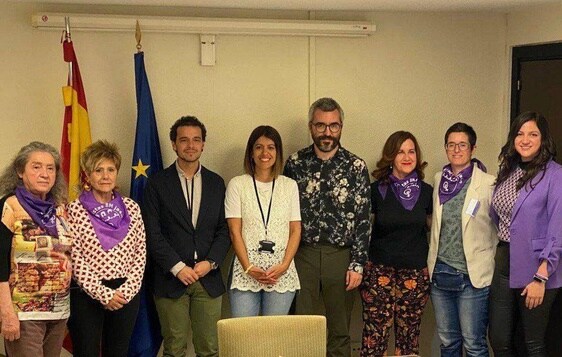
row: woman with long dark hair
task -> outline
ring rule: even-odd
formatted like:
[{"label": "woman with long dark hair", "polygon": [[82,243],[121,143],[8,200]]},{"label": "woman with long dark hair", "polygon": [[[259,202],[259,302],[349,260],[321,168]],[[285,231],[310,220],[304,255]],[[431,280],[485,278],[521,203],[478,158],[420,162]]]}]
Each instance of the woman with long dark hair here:
[{"label": "woman with long dark hair", "polygon": [[371,198],[374,221],[369,250],[369,260],[365,268],[360,290],[363,303],[363,317],[364,321],[361,356],[381,356],[386,355],[390,330],[393,324],[395,332],[395,355],[418,354],[421,317],[429,295],[429,280],[426,260],[428,252],[427,231],[431,221],[432,209],[432,187],[423,181],[424,175],[423,171],[427,163],[423,161],[421,151],[416,139],[411,133],[404,131],[394,132],[387,140],[382,151],[382,156],[372,174],[376,180],[371,186]]},{"label": "woman with long dark hair", "polygon": [[300,243],[301,223],[298,187],[294,180],[281,175],[283,164],[283,151],[281,138],[277,130],[270,126],[259,126],[252,131],[247,143],[244,160],[244,167],[246,174],[233,178],[228,185],[225,200],[225,211],[235,255],[229,292],[232,315],[235,317],[263,315],[287,315],[296,292],[301,287],[293,259]]},{"label": "woman with long dark hair", "polygon": [[535,112],[526,112],[519,115],[512,123],[507,142],[502,148],[499,156],[500,164],[496,187],[492,201],[492,216],[498,226],[499,242],[495,259],[495,269],[491,287],[490,312],[490,342],[496,357],[515,355],[513,340],[517,314],[524,334],[525,356],[546,356],[545,337],[551,306],[562,283],[562,270],[559,265],[562,246],[562,167],[553,161],[556,154],[555,145],[550,133],[548,123],[544,116]]}]

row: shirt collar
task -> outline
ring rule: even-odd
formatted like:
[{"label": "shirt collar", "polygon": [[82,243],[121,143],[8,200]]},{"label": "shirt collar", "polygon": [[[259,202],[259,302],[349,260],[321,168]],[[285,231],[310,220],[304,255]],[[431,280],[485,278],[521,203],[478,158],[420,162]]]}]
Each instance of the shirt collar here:
[{"label": "shirt collar", "polygon": [[[182,178],[186,178],[184,171],[181,169],[179,165],[177,159],[175,162],[175,166],[178,173]],[[199,163],[198,169],[194,176],[195,177],[199,177],[201,174],[202,169],[202,165]]]}]

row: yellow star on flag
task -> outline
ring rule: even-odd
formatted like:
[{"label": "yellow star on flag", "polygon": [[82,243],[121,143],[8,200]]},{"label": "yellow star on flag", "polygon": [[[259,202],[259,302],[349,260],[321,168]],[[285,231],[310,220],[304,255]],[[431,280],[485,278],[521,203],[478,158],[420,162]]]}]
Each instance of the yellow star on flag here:
[{"label": "yellow star on flag", "polygon": [[146,171],[151,166],[149,165],[144,165],[140,157],[136,166],[132,166],[132,169],[136,171],[135,179],[142,175],[148,178]]}]

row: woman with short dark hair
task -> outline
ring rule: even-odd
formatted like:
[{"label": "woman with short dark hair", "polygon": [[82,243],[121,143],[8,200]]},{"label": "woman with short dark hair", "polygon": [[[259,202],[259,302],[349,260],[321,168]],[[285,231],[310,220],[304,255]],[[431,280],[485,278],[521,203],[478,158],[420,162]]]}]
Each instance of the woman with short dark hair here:
[{"label": "woman with short dark hair", "polygon": [[495,258],[495,269],[490,292],[490,341],[495,357],[515,355],[513,340],[517,319],[522,327],[525,347],[524,356],[546,356],[545,337],[551,306],[562,284],[562,269],[559,264],[562,251],[562,166],[552,161],[556,154],[556,148],[546,118],[539,113],[533,112],[526,112],[519,115],[512,123],[506,144],[502,148],[499,156],[500,164],[496,187],[492,201],[492,216],[498,227],[499,242]]},{"label": "woman with short dark hair", "polygon": [[228,185],[226,193],[225,206],[226,215],[233,247],[236,255],[233,265],[229,292],[231,308],[233,317],[264,315],[287,315],[296,292],[301,287],[293,259],[300,243],[301,223],[298,188],[295,181],[282,175],[283,159],[283,151],[281,138],[277,130],[270,126],[258,126],[251,134],[247,143],[244,161],[245,175],[233,178]]},{"label": "woman with short dark hair", "polygon": [[494,256],[497,243],[497,232],[489,214],[495,177],[486,173],[484,165],[473,157],[476,149],[476,133],[472,127],[464,123],[455,123],[447,130],[444,140],[444,147],[448,162],[435,176],[433,202],[434,211],[432,221],[428,266],[432,283],[431,290],[431,297],[434,308],[438,335],[441,343],[440,348],[442,357],[457,357],[462,355],[463,345],[468,357],[485,357],[489,356],[487,340],[489,287],[491,283],[494,267]]}]

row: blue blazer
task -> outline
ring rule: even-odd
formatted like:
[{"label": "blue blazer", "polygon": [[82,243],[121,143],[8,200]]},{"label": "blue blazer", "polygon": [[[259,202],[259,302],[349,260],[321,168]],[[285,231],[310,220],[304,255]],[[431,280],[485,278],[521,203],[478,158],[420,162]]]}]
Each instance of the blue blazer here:
[{"label": "blue blazer", "polygon": [[[178,298],[184,294],[187,287],[180,282],[169,270],[180,261],[191,267],[196,263],[193,258],[196,250],[200,260],[210,259],[220,265],[223,261],[230,247],[230,239],[224,209],[225,186],[222,177],[202,166],[201,170],[202,180],[202,192],[200,209],[196,227],[194,227],[190,218],[175,163],[167,168],[150,177],[144,192],[143,203],[141,208],[146,230],[148,260],[149,266],[148,272],[150,287],[156,296],[172,298]],[[226,292],[220,269],[212,270],[204,277],[199,280],[207,292],[212,297],[216,297]]]},{"label": "blue blazer", "polygon": [[[550,160],[547,164],[542,180],[532,189],[528,183],[522,188],[513,208],[509,230],[510,236],[510,288],[523,288],[531,282],[541,262],[547,259],[549,279],[545,288],[557,288],[562,286],[562,269],[559,265],[562,249],[562,166]],[[492,208],[491,212],[493,220],[498,223],[497,214]],[[542,176],[541,171],[530,181],[534,182]]]}]

